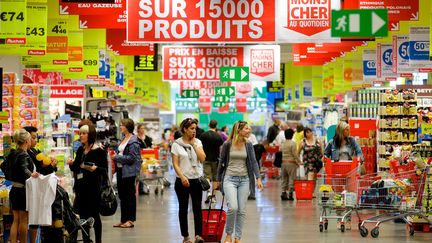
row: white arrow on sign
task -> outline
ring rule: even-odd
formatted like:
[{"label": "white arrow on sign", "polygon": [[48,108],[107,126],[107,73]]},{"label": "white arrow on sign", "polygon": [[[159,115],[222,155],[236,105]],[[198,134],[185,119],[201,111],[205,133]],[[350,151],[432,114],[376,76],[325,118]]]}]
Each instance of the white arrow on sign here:
[{"label": "white arrow on sign", "polygon": [[384,26],[386,22],[379,16],[374,12],[372,12],[372,34],[374,34]]},{"label": "white arrow on sign", "polygon": [[63,15],[67,15],[70,13],[66,10],[68,10],[69,6],[64,6],[60,5],[59,8],[60,6],[60,14]]},{"label": "white arrow on sign", "polygon": [[241,80],[245,79],[243,78],[246,77],[248,73],[242,69],[241,70]]},{"label": "white arrow on sign", "polygon": [[234,93],[235,92],[234,89],[230,88],[229,89],[229,96],[232,96]]},{"label": "white arrow on sign", "polygon": [[87,21],[83,21],[81,20],[79,21],[80,27],[81,29],[88,28],[87,23]]},{"label": "white arrow on sign", "polygon": [[187,93],[187,90],[183,90],[182,92],[182,96],[185,97],[186,97]]}]

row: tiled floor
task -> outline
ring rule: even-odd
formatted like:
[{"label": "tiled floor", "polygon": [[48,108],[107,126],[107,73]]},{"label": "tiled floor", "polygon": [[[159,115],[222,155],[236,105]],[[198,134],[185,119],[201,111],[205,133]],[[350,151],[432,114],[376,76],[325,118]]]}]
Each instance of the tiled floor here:
[{"label": "tiled floor", "polygon": [[[245,225],[242,242],[247,243],[263,242],[270,243],[295,242],[301,243],[322,242],[332,243],[337,242],[347,243],[368,242],[432,242],[432,233],[417,233],[412,237],[408,236],[404,225],[391,223],[383,224],[380,229],[380,235],[378,239],[369,238],[363,238],[359,235],[359,231],[355,229],[342,233],[336,230],[336,222],[331,220],[328,232],[320,233],[318,227],[318,211],[315,201],[282,202],[279,197],[279,181],[268,181],[263,192],[257,194],[257,201],[248,201],[247,210],[247,221]],[[119,220],[119,210],[115,216],[103,218],[103,243],[109,243],[128,242],[132,243],[145,242],[182,242],[179,227],[177,213],[177,201],[173,186],[165,190],[163,196],[157,195],[152,191],[150,195],[138,197],[138,204],[137,221],[133,229],[120,229],[111,226]],[[193,230],[193,224],[192,215],[190,214],[189,228]],[[189,232],[193,236],[193,231]]]}]

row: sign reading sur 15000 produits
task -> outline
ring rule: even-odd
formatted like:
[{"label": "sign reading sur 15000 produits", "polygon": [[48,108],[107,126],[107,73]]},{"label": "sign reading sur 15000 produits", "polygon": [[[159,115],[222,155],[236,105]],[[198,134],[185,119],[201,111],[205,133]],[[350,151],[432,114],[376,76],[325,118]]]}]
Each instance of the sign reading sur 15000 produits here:
[{"label": "sign reading sur 15000 produits", "polygon": [[163,46],[163,80],[180,81],[185,80],[220,81],[220,67],[236,67],[240,66],[249,67],[249,81],[255,81],[280,80],[280,45],[252,45],[250,46],[231,46],[227,47],[209,46]]},{"label": "sign reading sur 15000 produits", "polygon": [[207,42],[215,43],[220,42],[224,43],[229,42],[274,42],[275,38],[275,1],[259,0],[169,0],[129,0],[127,3],[127,41],[132,42]]}]

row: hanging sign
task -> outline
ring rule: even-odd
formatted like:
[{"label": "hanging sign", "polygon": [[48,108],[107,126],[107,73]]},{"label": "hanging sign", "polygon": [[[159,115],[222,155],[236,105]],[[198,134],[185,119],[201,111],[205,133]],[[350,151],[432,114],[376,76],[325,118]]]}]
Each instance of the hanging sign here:
[{"label": "hanging sign", "polygon": [[364,81],[367,83],[371,83],[376,80],[377,74],[377,68],[376,61],[377,59],[376,50],[366,49],[367,50],[363,50],[363,73]]},{"label": "hanging sign", "polygon": [[284,70],[285,65],[283,64],[281,64],[280,69],[280,77],[279,81],[268,81],[267,84],[267,92],[281,92],[282,89],[283,91],[285,84],[285,77],[284,79],[285,73],[285,68]]},{"label": "hanging sign", "polygon": [[157,55],[156,51],[156,44],[142,43],[130,43],[126,42],[126,29],[107,29],[106,33],[106,37],[107,49],[112,50],[119,55]]},{"label": "hanging sign", "polygon": [[26,44],[26,31],[27,17],[26,0],[14,0],[10,1],[0,1],[0,44]]},{"label": "hanging sign", "polygon": [[399,23],[400,21],[419,20],[419,0],[382,0],[378,1],[374,0],[350,0],[348,1],[344,1],[344,9],[388,9],[388,19],[389,23],[388,26],[388,30],[393,30],[391,31],[399,30],[400,25]]},{"label": "hanging sign", "polygon": [[396,75],[393,71],[392,65],[394,64],[392,63],[393,57],[393,51],[392,46],[391,44],[387,44],[377,43],[377,53],[376,51],[377,57],[376,56],[377,64],[377,79],[380,80],[392,81],[396,80]]},{"label": "hanging sign", "polygon": [[113,3],[101,3],[99,0],[97,3],[85,0],[87,1],[85,3],[69,2],[60,0],[59,7],[59,14],[62,15],[109,15],[122,14],[125,9],[125,0],[117,0]]},{"label": "hanging sign", "polygon": [[303,83],[303,98],[304,100],[311,99],[312,99],[312,81],[310,80],[304,80]]},{"label": "hanging sign", "polygon": [[276,0],[276,36],[277,42],[292,42],[296,43],[315,42],[339,42],[340,38],[331,38],[330,32],[331,24],[331,9],[335,10],[340,9],[340,0]]},{"label": "hanging sign", "polygon": [[134,71],[157,71],[157,57],[156,57],[153,55],[146,55],[144,56],[134,56]]},{"label": "hanging sign", "polygon": [[61,85],[53,85],[51,86],[50,87],[50,98],[63,98],[67,99],[72,98],[84,98],[85,92],[85,88],[84,86],[76,85],[67,86]]},{"label": "hanging sign", "polygon": [[205,42],[209,43],[256,42],[275,42],[275,1],[253,0],[172,0],[174,1],[150,0],[145,1],[139,0],[129,0],[127,10],[127,40],[130,42],[184,42],[194,43]]},{"label": "hanging sign", "polygon": [[46,54],[47,42],[47,21],[48,9],[46,5],[42,4],[27,4],[27,13],[28,19],[27,17],[26,38],[26,44],[19,47],[26,49],[26,54],[30,56],[43,56]]},{"label": "hanging sign", "polygon": [[81,24],[81,28],[93,28],[114,29],[125,29],[126,27],[126,9],[124,4],[123,7],[124,8],[122,12],[118,14],[110,14],[101,16],[99,15],[80,15],[79,18]]},{"label": "hanging sign", "polygon": [[393,57],[393,72],[398,74],[411,73],[415,72],[414,68],[410,67],[409,48],[409,35],[394,35],[393,38],[393,48],[394,52]]},{"label": "hanging sign", "polygon": [[218,82],[198,81],[180,81],[180,93],[184,90],[194,90],[199,89],[200,98],[201,97],[211,97],[215,96],[215,87],[225,86],[229,86],[232,84],[231,83],[216,81]]},{"label": "hanging sign", "polygon": [[250,66],[249,81],[257,81],[280,80],[280,47],[277,45],[255,45],[253,46],[231,46],[227,47],[209,46],[163,46],[163,79],[175,81],[190,80],[216,81],[220,80],[220,68],[225,67]]},{"label": "hanging sign", "polygon": [[409,34],[409,63],[410,67],[415,68],[422,68],[431,67],[431,62],[429,61],[430,43],[430,27],[421,27],[411,26]]}]

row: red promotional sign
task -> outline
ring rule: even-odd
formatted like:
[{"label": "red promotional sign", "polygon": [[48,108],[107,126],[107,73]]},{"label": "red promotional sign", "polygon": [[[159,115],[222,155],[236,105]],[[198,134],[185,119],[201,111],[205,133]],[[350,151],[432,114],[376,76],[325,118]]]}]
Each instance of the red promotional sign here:
[{"label": "red promotional sign", "polygon": [[220,47],[216,46],[212,47],[205,47],[169,46],[165,46],[163,49],[163,71],[164,69],[163,78],[165,80],[170,80],[179,81],[184,80],[215,81],[219,80],[219,71],[220,67],[231,66],[243,66],[243,47]]},{"label": "red promotional sign", "polygon": [[180,84],[180,93],[184,90],[199,89],[200,97],[211,97],[215,96],[215,87],[226,86],[231,86],[231,82],[216,82],[196,81],[181,81]]},{"label": "red promotional sign", "polygon": [[54,86],[50,86],[51,94],[50,93],[50,98],[65,98],[69,99],[70,98],[84,98],[85,90],[84,86],[80,85],[69,86],[61,85],[52,85]]},{"label": "red promotional sign", "polygon": [[122,14],[125,9],[124,4],[125,0],[115,0],[115,3],[69,3],[60,1],[59,8],[59,14],[62,15],[116,15]]},{"label": "red promotional sign", "polygon": [[93,28],[114,29],[125,29],[126,27],[126,10],[125,10],[120,14],[114,14],[99,16],[101,15],[80,15],[79,18],[81,23],[85,23],[86,28]]},{"label": "red promotional sign", "polygon": [[199,99],[199,103],[200,113],[210,113],[211,111],[211,98],[209,97],[200,97]]},{"label": "red promotional sign", "polygon": [[418,20],[419,18],[419,0],[382,0],[378,1],[374,0],[352,0],[344,2],[344,9],[388,9],[388,30],[399,30],[399,21]]},{"label": "red promotional sign", "polygon": [[331,19],[331,0],[323,0],[319,1],[315,0],[288,0],[288,11],[287,28],[296,32],[301,33],[308,36],[311,36],[326,30],[330,29]]},{"label": "red promotional sign", "polygon": [[51,85],[55,84],[61,84],[62,82],[62,73],[60,72],[43,72],[39,69],[24,68],[23,71],[23,83],[45,84],[51,84]]},{"label": "red promotional sign", "polygon": [[273,49],[251,49],[250,52],[251,59],[250,73],[262,77],[264,77],[270,74],[274,73],[275,54]]},{"label": "red promotional sign", "polygon": [[240,98],[236,98],[236,104],[235,102],[236,106],[237,112],[242,113],[248,112],[247,111],[247,99],[246,97],[242,97]]},{"label": "red promotional sign", "polygon": [[196,43],[201,42],[216,43],[239,42],[243,43],[248,42],[275,42],[275,1],[253,0],[231,0],[227,1],[215,0],[174,0],[170,1],[154,0],[129,0],[127,3],[127,40],[131,42],[192,42]]},{"label": "red promotional sign", "polygon": [[134,55],[138,56],[155,55],[155,44],[127,43],[126,40],[126,29],[106,29],[106,37],[107,49],[115,51],[119,55]]}]

